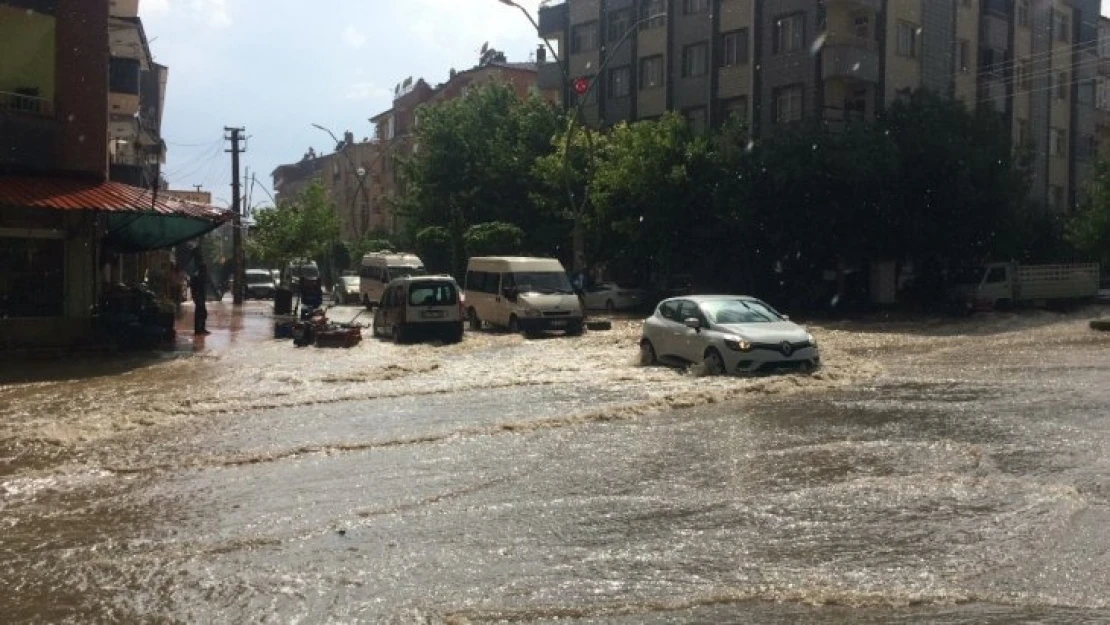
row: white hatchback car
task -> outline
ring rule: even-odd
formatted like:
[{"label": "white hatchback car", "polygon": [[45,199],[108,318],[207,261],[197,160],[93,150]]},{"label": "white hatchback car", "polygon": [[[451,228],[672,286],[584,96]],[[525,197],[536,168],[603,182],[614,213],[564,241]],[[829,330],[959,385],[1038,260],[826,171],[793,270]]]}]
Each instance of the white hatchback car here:
[{"label": "white hatchback car", "polygon": [[781,370],[813,371],[821,365],[816,339],[803,327],[794,323],[762,301],[752,297],[732,295],[697,295],[665,299],[659,303],[653,315],[644,321],[640,345],[642,364],[668,363],[683,364],[704,364],[709,374],[757,373]]}]

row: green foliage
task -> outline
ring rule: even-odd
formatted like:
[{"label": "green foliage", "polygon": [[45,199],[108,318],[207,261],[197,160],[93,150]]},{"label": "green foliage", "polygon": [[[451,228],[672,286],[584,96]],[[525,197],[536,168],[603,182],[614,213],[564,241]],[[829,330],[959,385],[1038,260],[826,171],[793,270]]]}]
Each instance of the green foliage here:
[{"label": "green foliage", "polygon": [[534,201],[533,195],[539,184],[532,170],[536,159],[552,151],[552,138],[560,130],[561,116],[551,104],[537,98],[519,99],[510,86],[490,84],[472,89],[459,98],[422,109],[416,139],[421,149],[406,163],[404,170],[408,192],[400,207],[413,235],[432,225],[447,228],[451,233],[456,255],[464,253],[462,237],[467,227],[479,223],[501,221],[515,224],[526,233],[528,247],[542,250],[563,242],[549,240],[545,223],[552,215]]},{"label": "green foliage", "polygon": [[469,227],[464,234],[464,245],[468,257],[483,256],[515,255],[521,252],[524,236],[523,231],[516,225],[504,222],[486,222]]},{"label": "green foliage", "polygon": [[300,257],[318,259],[328,258],[331,245],[339,238],[339,223],[335,208],[319,181],[315,181],[299,196],[293,201],[280,203],[274,208],[258,211],[255,216],[255,226],[251,229],[247,244],[252,257],[272,267],[283,267],[290,259]]},{"label": "green foliage", "polygon": [[1090,185],[1088,189],[1089,195],[1088,199],[1066,225],[1066,239],[1086,256],[1101,263],[1105,272],[1110,266],[1110,161],[1104,157],[1096,160]]},{"label": "green foliage", "polygon": [[415,251],[424,263],[427,270],[431,273],[451,273],[454,268],[452,262],[452,235],[448,229],[440,226],[432,226],[423,229],[415,235]]}]

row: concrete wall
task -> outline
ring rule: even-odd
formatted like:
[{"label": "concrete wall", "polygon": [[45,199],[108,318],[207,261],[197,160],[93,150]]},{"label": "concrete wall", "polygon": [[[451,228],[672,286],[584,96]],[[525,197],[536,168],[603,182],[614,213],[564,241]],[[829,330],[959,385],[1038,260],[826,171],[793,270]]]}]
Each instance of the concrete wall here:
[{"label": "concrete wall", "polygon": [[56,141],[56,170],[85,173],[103,180],[107,177],[108,161],[107,139],[109,46],[108,35],[109,0],[57,0],[56,59],[58,65],[55,110],[60,129]]}]

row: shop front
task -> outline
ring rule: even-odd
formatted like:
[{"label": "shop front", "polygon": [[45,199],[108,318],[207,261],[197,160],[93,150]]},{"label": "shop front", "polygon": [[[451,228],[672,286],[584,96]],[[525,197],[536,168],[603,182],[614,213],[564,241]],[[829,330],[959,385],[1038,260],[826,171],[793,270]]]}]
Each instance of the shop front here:
[{"label": "shop front", "polygon": [[107,332],[109,322],[130,314],[136,306],[148,310],[153,300],[158,307],[172,288],[173,268],[169,249],[205,234],[229,219],[229,213],[213,207],[160,196],[150,191],[114,182],[98,182],[54,176],[0,176],[0,350],[47,347],[77,347],[118,341],[122,336]]}]

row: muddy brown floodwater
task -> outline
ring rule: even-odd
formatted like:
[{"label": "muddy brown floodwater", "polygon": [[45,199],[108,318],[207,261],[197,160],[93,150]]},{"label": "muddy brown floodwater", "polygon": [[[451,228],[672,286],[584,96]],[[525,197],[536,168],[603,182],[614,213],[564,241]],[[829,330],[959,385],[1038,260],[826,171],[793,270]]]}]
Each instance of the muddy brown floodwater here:
[{"label": "muddy brown floodwater", "polygon": [[737,379],[636,364],[639,322],[619,318],[611,331],[539,340],[471,331],[459,345],[395,345],[369,338],[352,350],[300,349],[273,339],[261,304],[238,313],[217,310],[215,331],[195,353],[189,346],[154,358],[100,357],[8,370],[0,392],[0,614],[10,622],[628,622],[880,623],[926,620],[939,623],[1110,622],[1110,335],[1086,328],[1094,309],[1067,315],[1039,312],[895,323],[834,323],[813,326],[827,366],[815,375]]}]

